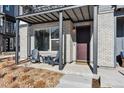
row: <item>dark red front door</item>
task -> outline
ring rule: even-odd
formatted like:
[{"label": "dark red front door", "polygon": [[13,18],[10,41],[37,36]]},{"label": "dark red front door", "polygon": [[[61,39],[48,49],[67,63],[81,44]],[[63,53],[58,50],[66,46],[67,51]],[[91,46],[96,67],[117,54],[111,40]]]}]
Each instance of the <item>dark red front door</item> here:
[{"label": "dark red front door", "polygon": [[90,39],[90,26],[85,26],[87,27],[78,27],[77,30],[77,60],[85,61],[88,62],[89,61],[90,51],[90,45],[89,47]]}]

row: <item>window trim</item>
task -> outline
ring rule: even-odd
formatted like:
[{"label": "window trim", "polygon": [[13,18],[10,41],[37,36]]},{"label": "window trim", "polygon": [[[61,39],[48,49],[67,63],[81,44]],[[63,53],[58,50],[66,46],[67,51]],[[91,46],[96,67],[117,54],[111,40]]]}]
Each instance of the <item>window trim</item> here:
[{"label": "window trim", "polygon": [[60,40],[58,39],[51,39],[51,51],[53,51],[52,48],[52,41]]}]

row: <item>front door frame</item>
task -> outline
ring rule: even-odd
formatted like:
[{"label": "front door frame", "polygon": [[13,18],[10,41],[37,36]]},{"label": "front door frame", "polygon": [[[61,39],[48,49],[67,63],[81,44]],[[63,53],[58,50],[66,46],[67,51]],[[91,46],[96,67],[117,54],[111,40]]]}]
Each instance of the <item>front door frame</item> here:
[{"label": "front door frame", "polygon": [[[93,31],[92,27],[92,23],[90,23],[86,25],[76,26],[76,36],[75,34],[76,38],[76,53],[75,51],[76,55],[75,54],[76,58],[76,62],[82,61],[84,60],[78,60],[77,57],[77,28],[80,27],[85,27],[89,26],[90,28],[90,39],[93,38],[92,37],[92,29]],[[91,39],[89,43],[89,50],[90,52],[89,57],[89,61],[85,63],[89,63],[91,60],[91,50],[92,52],[91,48],[91,44],[90,43],[92,42]]]}]

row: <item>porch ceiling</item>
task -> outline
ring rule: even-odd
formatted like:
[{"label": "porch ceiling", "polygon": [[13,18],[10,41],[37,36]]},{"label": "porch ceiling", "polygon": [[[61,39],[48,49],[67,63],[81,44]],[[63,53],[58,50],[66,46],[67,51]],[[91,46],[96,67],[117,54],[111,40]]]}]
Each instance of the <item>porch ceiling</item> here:
[{"label": "porch ceiling", "polygon": [[67,8],[57,9],[49,11],[37,13],[31,14],[23,15],[16,17],[18,19],[28,23],[35,24],[41,23],[54,22],[59,21],[59,11],[63,11],[63,20],[70,20],[75,23],[76,22],[80,22],[89,21],[93,20],[93,6],[87,6],[89,5],[85,6],[87,5],[83,6],[75,6],[71,7],[73,6]]}]

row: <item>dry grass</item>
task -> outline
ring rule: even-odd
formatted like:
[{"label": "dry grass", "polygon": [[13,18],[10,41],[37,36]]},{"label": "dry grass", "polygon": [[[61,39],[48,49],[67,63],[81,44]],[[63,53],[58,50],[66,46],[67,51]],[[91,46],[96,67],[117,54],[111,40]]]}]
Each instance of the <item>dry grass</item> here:
[{"label": "dry grass", "polygon": [[45,80],[36,80],[34,83],[34,87],[37,88],[43,87],[42,88],[46,86],[46,84]]},{"label": "dry grass", "polygon": [[4,87],[11,88],[39,88],[50,87],[54,87],[59,83],[59,79],[61,78],[63,74],[56,72],[51,71],[43,69],[38,69],[29,67],[25,67],[19,66],[14,65],[14,62],[1,62],[0,65],[0,85],[1,89],[2,87],[6,88]]}]

